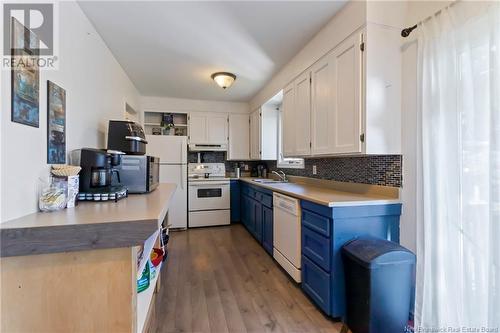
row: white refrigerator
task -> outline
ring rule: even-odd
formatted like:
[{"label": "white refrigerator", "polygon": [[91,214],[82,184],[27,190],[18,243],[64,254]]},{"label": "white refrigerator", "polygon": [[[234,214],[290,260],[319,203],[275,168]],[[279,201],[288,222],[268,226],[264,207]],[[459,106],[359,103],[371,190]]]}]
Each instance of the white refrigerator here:
[{"label": "white refrigerator", "polygon": [[187,176],[187,137],[182,136],[145,135],[148,142],[146,146],[147,155],[155,156],[160,158],[160,166],[159,175],[160,183],[174,183],[178,186],[169,207],[168,218],[168,223],[171,228],[187,228],[187,205],[188,199]]}]

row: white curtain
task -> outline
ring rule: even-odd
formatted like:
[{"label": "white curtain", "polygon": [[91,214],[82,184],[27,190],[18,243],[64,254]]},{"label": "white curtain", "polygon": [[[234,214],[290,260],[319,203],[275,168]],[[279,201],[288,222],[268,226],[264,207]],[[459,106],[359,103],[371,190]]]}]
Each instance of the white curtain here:
[{"label": "white curtain", "polygon": [[417,210],[417,286],[415,316],[417,328],[438,329],[445,327],[496,328],[500,329],[500,2],[463,2],[455,3],[418,26],[419,71],[418,163]]}]

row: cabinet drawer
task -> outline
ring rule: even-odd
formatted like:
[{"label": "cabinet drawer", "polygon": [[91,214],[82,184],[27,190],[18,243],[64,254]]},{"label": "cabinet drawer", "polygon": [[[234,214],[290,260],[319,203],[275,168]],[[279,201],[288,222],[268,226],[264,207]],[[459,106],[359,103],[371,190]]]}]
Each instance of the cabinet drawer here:
[{"label": "cabinet drawer", "polygon": [[243,186],[241,189],[242,193],[245,195],[250,196],[248,197],[254,198],[255,196],[255,190],[248,186]]},{"label": "cabinet drawer", "polygon": [[328,272],[330,272],[331,244],[330,239],[325,237],[320,234],[315,232],[304,226],[302,228],[302,254],[305,255],[312,261]]},{"label": "cabinet drawer", "polygon": [[328,218],[317,214],[313,212],[303,209],[302,212],[302,225],[308,227],[308,228],[317,232],[327,237],[330,237],[330,233],[332,221]]},{"label": "cabinet drawer", "polygon": [[307,295],[329,316],[331,312],[331,295],[330,291],[331,287],[331,282],[330,275],[324,271],[318,266],[304,256],[302,256],[302,288]]},{"label": "cabinet drawer", "polygon": [[260,200],[263,205],[268,207],[270,208],[272,207],[273,197],[270,195],[262,193],[260,193]]}]

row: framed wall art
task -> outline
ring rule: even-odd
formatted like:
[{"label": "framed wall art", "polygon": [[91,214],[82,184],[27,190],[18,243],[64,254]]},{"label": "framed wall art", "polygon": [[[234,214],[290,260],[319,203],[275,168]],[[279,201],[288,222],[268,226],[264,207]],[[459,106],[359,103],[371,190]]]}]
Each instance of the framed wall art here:
[{"label": "framed wall art", "polygon": [[66,164],[66,91],[51,81],[47,81],[47,164]]},{"label": "framed wall art", "polygon": [[38,48],[38,38],[28,29],[23,26],[20,22],[13,18],[12,21],[12,40],[11,51],[12,57],[16,59],[11,70],[11,121],[35,127],[39,127],[39,78],[38,57],[39,53]]}]

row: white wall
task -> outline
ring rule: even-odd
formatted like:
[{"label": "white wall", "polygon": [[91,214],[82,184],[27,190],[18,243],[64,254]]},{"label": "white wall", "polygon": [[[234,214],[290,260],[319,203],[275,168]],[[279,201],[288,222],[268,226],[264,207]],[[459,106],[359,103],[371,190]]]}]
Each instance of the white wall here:
[{"label": "white wall", "polygon": [[[403,170],[403,183],[402,194],[403,210],[401,218],[401,244],[416,252],[416,172],[417,165],[416,161],[417,155],[417,82],[417,58],[418,46],[416,38],[418,32],[416,30],[407,38],[403,39],[402,52],[402,136]],[[406,21],[406,26],[412,26],[418,22],[435,13],[451,3],[453,1],[409,1],[407,10]]]},{"label": "white wall", "polygon": [[93,147],[104,148],[108,119],[123,119],[125,102],[139,110],[139,94],[135,87],[81,10],[76,2],[60,1],[59,6],[59,69],[55,71],[40,71],[40,127],[36,128],[10,122],[10,72],[5,70],[1,71],[1,104],[2,110],[1,119],[1,222],[37,211],[37,178],[48,174],[48,166],[46,162],[46,111],[47,79],[66,89],[67,105],[67,151],[83,147]]},{"label": "white wall", "polygon": [[407,1],[363,1],[351,0],[315,35],[311,41],[302,48],[300,52],[296,55],[254,96],[250,102],[251,109],[254,110],[271,98],[283,88],[291,81],[341,42],[353,32],[361,28],[368,22],[389,26],[399,27],[404,25],[404,18],[402,14],[406,12],[407,5]]},{"label": "white wall", "polygon": [[167,97],[141,96],[141,111],[182,112],[188,112],[192,111],[211,112],[240,113],[249,113],[249,107],[248,103],[238,102],[229,102],[221,101],[203,100],[187,99]]},{"label": "white wall", "polygon": [[340,42],[349,34],[364,25],[366,21],[366,9],[365,2],[361,1],[350,1],[333,17],[300,52],[296,55],[254,96],[250,102],[250,107],[253,110],[259,107],[271,98],[295,77],[313,64]]}]

